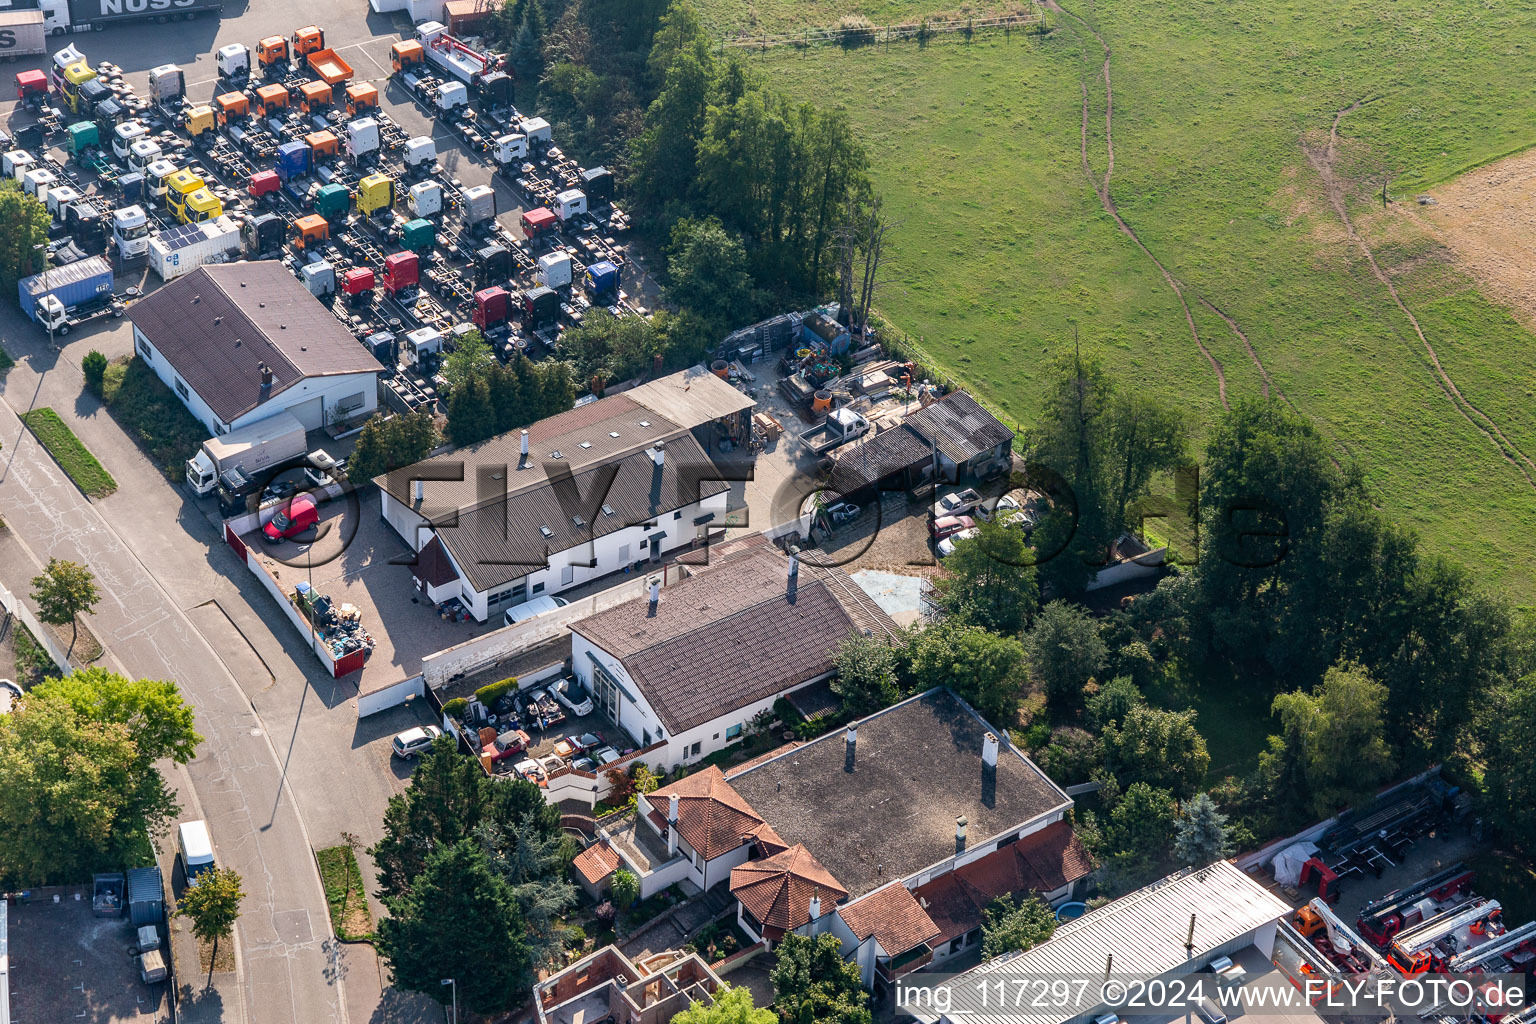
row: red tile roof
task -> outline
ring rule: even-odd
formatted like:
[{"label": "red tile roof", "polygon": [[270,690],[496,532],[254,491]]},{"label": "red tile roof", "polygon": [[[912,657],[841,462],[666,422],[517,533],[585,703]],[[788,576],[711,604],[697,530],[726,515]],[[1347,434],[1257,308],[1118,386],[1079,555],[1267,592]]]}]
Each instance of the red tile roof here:
[{"label": "red tile roof", "polygon": [[893,883],[837,910],[839,915],[861,941],[873,934],[886,956],[898,956],[938,936],[940,929],[903,884]]},{"label": "red tile roof", "polygon": [[1067,822],[1061,820],[915,889],[915,893],[940,931],[939,939],[951,940],[981,925],[985,908],[995,899],[1004,895],[1054,891],[1092,871],[1091,859]]},{"label": "red tile roof", "polygon": [[847,896],[847,892],[804,846],[799,844],[766,859],[750,862],[732,869],[729,890],[756,920],[779,935],[806,924],[810,920],[809,903],[813,895],[820,899],[823,913],[830,913],[837,902]]},{"label": "red tile roof", "polygon": [[694,849],[710,860],[740,847],[746,837],[757,839],[774,848],[782,850],[787,846],[746,801],[726,782],[720,768],[712,766],[659,789],[647,796],[652,808],[650,819],[660,829],[665,829],[671,794],[679,796],[678,834]]},{"label": "red tile roof", "polygon": [[606,840],[601,840],[578,854],[572,861],[572,866],[579,876],[591,885],[596,885],[619,867],[621,862],[616,852],[611,848]]}]

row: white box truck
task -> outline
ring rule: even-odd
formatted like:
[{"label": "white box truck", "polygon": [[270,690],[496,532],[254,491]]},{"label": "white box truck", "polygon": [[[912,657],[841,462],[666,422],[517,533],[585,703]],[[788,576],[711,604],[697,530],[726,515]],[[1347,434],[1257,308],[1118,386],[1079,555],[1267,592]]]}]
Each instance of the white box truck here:
[{"label": "white box truck", "polygon": [[186,463],[186,474],[189,488],[198,495],[207,495],[217,487],[220,474],[235,468],[248,477],[262,470],[304,456],[306,452],[305,429],[291,413],[281,412],[256,423],[204,441],[198,453]]}]

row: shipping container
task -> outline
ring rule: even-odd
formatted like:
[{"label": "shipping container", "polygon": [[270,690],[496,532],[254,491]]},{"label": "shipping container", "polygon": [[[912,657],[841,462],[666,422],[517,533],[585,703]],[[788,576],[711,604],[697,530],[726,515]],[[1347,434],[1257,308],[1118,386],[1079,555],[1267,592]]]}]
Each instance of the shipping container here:
[{"label": "shipping container", "polygon": [[170,281],[208,263],[226,262],[240,250],[240,226],[226,215],[205,223],[181,225],[161,233],[150,241],[149,252],[150,267],[165,281]]},{"label": "shipping container", "polygon": [[77,306],[112,293],[114,285],[112,266],[104,257],[96,256],[63,266],[51,268],[44,273],[23,278],[18,284],[19,300],[23,312],[35,321],[37,317],[36,303],[46,295],[54,295],[66,307]]},{"label": "shipping container", "polygon": [[21,57],[42,54],[45,49],[44,15],[41,10],[0,11],[0,59],[11,61]]},{"label": "shipping container", "polygon": [[127,901],[131,926],[136,928],[157,925],[164,920],[164,889],[162,876],[159,867],[130,868],[126,873]]}]

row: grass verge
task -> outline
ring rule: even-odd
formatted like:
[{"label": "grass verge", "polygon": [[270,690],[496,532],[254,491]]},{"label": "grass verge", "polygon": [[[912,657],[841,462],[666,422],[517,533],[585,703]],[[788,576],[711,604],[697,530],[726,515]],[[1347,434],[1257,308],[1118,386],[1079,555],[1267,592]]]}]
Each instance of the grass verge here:
[{"label": "grass verge", "polygon": [[368,906],[360,869],[352,850],[345,846],[335,846],[316,851],[316,856],[333,928],[338,937],[347,941],[359,941],[373,938],[374,924]]},{"label": "grass verge", "polygon": [[205,426],[193,416],[171,391],[138,356],[130,360],[113,362],[106,370],[101,397],[113,417],[169,480],[178,481],[185,476],[185,460],[194,454],[208,434]]},{"label": "grass verge", "polygon": [[76,485],[87,495],[94,498],[102,498],[114,492],[117,487],[116,482],[54,410],[48,407],[41,407],[24,414],[22,420]]}]

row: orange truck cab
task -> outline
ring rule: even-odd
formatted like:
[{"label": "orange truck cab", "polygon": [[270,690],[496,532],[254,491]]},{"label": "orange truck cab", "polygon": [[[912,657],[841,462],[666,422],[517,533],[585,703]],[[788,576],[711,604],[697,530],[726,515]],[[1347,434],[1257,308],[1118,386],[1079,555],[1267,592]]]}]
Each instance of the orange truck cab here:
[{"label": "orange truck cab", "polygon": [[292,37],[293,54],[295,58],[302,58],[309,54],[325,49],[325,39],[323,30],[316,26],[312,25],[297,30]]},{"label": "orange truck cab", "polygon": [[289,104],[289,92],[282,84],[270,84],[258,88],[256,97],[259,110],[262,115],[266,115],[278,110],[287,108]]},{"label": "orange truck cab", "polygon": [[261,39],[258,44],[257,51],[258,63],[266,71],[284,70],[290,61],[288,40],[279,34]]},{"label": "orange truck cab", "polygon": [[406,40],[394,43],[391,47],[391,61],[393,72],[397,74],[401,73],[413,66],[424,63],[424,49],[421,43],[415,40]]},{"label": "orange truck cab", "polygon": [[300,248],[309,248],[326,242],[329,237],[329,224],[322,216],[312,214],[294,220],[293,229],[296,245]]},{"label": "orange truck cab", "polygon": [[305,135],[304,142],[310,147],[312,162],[317,163],[322,160],[334,158],[339,151],[339,139],[334,133],[328,130],[321,130]]},{"label": "orange truck cab", "polygon": [[368,82],[356,82],[348,85],[346,89],[346,111],[349,119],[360,115],[368,111],[376,110],[379,105],[379,96],[377,87]]},{"label": "orange truck cab", "polygon": [[227,92],[216,97],[213,104],[217,122],[221,127],[243,118],[249,116],[249,98],[244,92]]},{"label": "orange truck cab", "polygon": [[333,97],[332,87],[323,82],[313,81],[303,82],[300,88],[300,108],[306,113],[312,113],[326,109],[331,105]]}]

